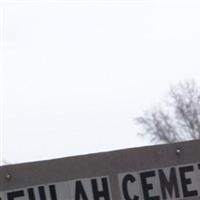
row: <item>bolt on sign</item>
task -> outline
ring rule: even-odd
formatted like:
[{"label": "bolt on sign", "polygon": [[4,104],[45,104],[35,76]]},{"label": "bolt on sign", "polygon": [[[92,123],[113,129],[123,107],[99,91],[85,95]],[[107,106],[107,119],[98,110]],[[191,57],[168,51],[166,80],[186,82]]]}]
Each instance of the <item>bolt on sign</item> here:
[{"label": "bolt on sign", "polygon": [[200,140],[165,145],[161,145],[131,149],[80,156],[44,161],[3,166],[0,169],[0,200],[183,200],[200,199]]}]

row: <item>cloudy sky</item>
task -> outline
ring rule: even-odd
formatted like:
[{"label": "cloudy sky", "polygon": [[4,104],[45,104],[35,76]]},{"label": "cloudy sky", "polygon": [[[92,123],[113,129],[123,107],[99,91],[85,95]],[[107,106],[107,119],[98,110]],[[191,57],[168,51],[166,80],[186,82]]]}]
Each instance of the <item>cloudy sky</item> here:
[{"label": "cloudy sky", "polygon": [[200,74],[200,2],[196,0],[102,0],[74,1],[64,0],[31,0],[0,0],[0,23],[1,34],[0,38],[1,52],[0,62],[1,68],[0,74],[1,82],[1,126],[0,133],[1,159],[11,163],[39,160],[125,148],[148,145],[148,139],[137,137],[138,128],[132,120],[143,112],[142,111],[163,100],[170,84],[175,84],[182,80],[189,79],[199,80]]}]

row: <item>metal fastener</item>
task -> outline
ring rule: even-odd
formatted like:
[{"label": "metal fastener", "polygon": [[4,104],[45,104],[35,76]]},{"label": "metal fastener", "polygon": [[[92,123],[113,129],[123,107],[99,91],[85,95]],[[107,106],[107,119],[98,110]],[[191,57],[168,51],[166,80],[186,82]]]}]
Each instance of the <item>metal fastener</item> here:
[{"label": "metal fastener", "polygon": [[176,155],[179,156],[181,155],[181,150],[180,149],[176,149]]},{"label": "metal fastener", "polygon": [[10,180],[12,179],[12,175],[10,173],[6,173],[5,175],[5,179],[9,181]]}]

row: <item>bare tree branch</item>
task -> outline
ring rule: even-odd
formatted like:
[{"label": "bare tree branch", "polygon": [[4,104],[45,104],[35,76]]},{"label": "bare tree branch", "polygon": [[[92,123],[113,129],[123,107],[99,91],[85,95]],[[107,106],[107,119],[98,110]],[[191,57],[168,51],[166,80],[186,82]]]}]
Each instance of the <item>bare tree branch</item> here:
[{"label": "bare tree branch", "polygon": [[195,81],[186,81],[175,86],[171,87],[167,101],[165,107],[157,107],[148,111],[144,112],[143,115],[137,118],[136,119],[137,124],[141,125],[143,129],[143,135],[149,134],[153,142],[157,142],[159,141],[167,143],[171,143],[185,140],[196,139],[200,139],[200,88]]}]

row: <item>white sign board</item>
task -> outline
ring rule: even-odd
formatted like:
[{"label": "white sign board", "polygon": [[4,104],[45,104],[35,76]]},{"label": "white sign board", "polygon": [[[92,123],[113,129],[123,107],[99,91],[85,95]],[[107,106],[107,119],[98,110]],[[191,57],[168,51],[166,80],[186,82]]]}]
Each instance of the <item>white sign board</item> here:
[{"label": "white sign board", "polygon": [[129,172],[123,173],[118,175],[121,194],[121,199],[126,200],[137,200],[141,199],[150,200],[159,200],[174,199],[172,200],[181,199],[195,197],[200,197],[200,163],[193,163],[191,164],[175,166],[172,166],[164,168],[152,169],[143,171],[133,172]]},{"label": "white sign board", "polygon": [[63,182],[50,183],[41,185],[36,185],[9,191],[1,192],[0,200],[85,200],[100,199],[111,200],[111,193],[110,188],[109,181],[108,177],[92,177],[94,178],[89,178],[74,180]]},{"label": "white sign board", "polygon": [[[164,145],[142,148],[124,150],[112,152],[82,156],[60,159],[56,160],[5,166],[0,169],[0,200],[165,200],[200,199],[200,141],[194,141],[168,145]],[[176,154],[177,150],[182,152]]]}]

